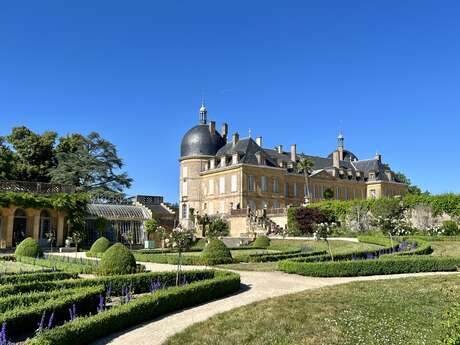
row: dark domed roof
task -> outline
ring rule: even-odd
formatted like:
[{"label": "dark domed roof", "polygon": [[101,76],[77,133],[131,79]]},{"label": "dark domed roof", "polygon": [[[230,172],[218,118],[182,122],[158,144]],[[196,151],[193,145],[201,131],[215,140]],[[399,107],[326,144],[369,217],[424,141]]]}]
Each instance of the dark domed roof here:
[{"label": "dark domed roof", "polygon": [[209,126],[205,124],[200,124],[190,129],[184,136],[182,140],[181,147],[181,158],[186,157],[209,155],[210,156],[215,155],[219,149],[225,145],[225,142],[221,135],[216,131],[212,134],[211,134]]},{"label": "dark domed roof", "polygon": [[[358,157],[350,151],[346,150],[343,150],[343,160],[346,161],[353,161],[358,160]],[[332,159],[333,157],[333,153],[332,153],[326,158]]]}]

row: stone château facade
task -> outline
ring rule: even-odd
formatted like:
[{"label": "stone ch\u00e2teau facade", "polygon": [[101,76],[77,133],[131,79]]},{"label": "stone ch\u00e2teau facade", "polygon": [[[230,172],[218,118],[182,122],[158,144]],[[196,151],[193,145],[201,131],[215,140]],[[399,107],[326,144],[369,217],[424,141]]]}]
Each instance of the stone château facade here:
[{"label": "stone ch\u00e2teau facade", "polygon": [[[252,210],[265,209],[283,209],[291,205],[301,205],[306,201],[318,201],[328,197],[342,200],[387,197],[402,195],[406,192],[407,186],[396,179],[393,171],[382,160],[381,155],[377,154],[373,159],[359,160],[356,155],[344,148],[344,136],[339,134],[337,149],[327,157],[298,154],[296,143],[291,145],[289,151],[284,150],[281,145],[273,149],[264,148],[261,137],[254,140],[250,137],[241,139],[236,132],[228,139],[228,125],[224,123],[220,134],[214,121],[207,122],[207,110],[203,103],[200,109],[200,122],[184,135],[181,145],[180,170],[180,218],[183,226],[192,226],[191,212],[202,215],[228,215],[242,213],[248,208]],[[297,169],[297,162],[306,158],[313,161],[313,169],[308,175],[308,194],[304,172]]]}]

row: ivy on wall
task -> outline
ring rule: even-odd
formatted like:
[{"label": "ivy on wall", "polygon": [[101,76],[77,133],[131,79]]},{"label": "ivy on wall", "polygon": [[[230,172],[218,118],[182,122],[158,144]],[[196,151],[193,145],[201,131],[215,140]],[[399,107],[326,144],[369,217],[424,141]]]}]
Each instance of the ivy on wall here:
[{"label": "ivy on wall", "polygon": [[81,193],[69,194],[61,193],[49,195],[43,195],[20,192],[5,192],[0,194],[0,207],[8,207],[12,205],[22,208],[48,208],[67,212],[68,216],[69,224],[72,230],[83,231],[89,199],[87,193]]}]

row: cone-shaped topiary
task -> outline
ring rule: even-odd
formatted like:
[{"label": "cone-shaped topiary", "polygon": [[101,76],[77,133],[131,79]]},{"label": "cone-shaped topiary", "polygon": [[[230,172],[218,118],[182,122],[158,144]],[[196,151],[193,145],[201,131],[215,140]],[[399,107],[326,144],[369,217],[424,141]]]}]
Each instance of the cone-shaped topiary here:
[{"label": "cone-shaped topiary", "polygon": [[100,254],[105,252],[112,244],[108,239],[104,237],[101,237],[95,241],[91,247],[89,252],[90,256]]},{"label": "cone-shaped topiary", "polygon": [[209,243],[205,246],[201,254],[201,258],[204,264],[209,265],[225,264],[233,262],[232,256],[230,251],[223,242],[217,239],[211,239]]},{"label": "cone-shaped topiary", "polygon": [[256,247],[261,248],[265,248],[269,247],[270,243],[270,239],[267,236],[263,235],[262,236],[258,236],[254,242],[253,241],[253,246]]},{"label": "cone-shaped topiary", "polygon": [[25,239],[16,247],[15,254],[17,256],[36,257],[41,255],[41,250],[39,245],[36,240],[30,237],[29,237]]},{"label": "cone-shaped topiary", "polygon": [[132,253],[124,245],[120,243],[116,243],[109,248],[103,255],[99,267],[99,274],[104,275],[109,275],[128,274],[136,272],[136,261]]}]

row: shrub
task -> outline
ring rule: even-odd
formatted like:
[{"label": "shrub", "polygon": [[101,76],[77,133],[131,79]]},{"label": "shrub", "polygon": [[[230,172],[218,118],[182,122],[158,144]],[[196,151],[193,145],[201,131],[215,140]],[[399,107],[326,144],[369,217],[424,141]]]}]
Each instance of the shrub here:
[{"label": "shrub", "polygon": [[101,237],[95,241],[91,247],[89,252],[87,252],[87,256],[89,253],[91,257],[91,254],[96,254],[103,253],[109,249],[112,244],[108,239],[104,237]]},{"label": "shrub", "polygon": [[226,246],[223,242],[217,239],[211,239],[209,243],[205,247],[201,254],[201,260],[207,265],[211,265],[224,264],[233,262],[230,250]]},{"label": "shrub", "polygon": [[313,234],[314,230],[314,225],[318,223],[325,223],[329,222],[329,218],[326,213],[317,208],[309,207],[299,207],[288,210],[288,213],[292,212],[290,217],[289,232],[292,235],[296,236],[305,235],[309,235]]},{"label": "shrub", "polygon": [[263,236],[258,236],[254,242],[253,242],[252,246],[255,247],[264,248],[268,248],[270,244],[270,240],[267,236],[261,235]]},{"label": "shrub", "polygon": [[62,272],[30,272],[26,273],[11,275],[0,275],[0,284],[17,284],[27,282],[46,281],[67,279],[71,278],[75,278],[78,276],[75,274],[68,273]]},{"label": "shrub", "polygon": [[[0,286],[0,297],[6,297],[14,294],[43,291],[50,291],[63,288],[64,289],[102,285],[107,289],[110,288],[113,296],[121,295],[123,288],[130,287],[134,293],[145,293],[150,291],[150,285],[152,281],[159,281],[163,287],[175,286],[176,272],[144,272],[144,273],[110,276],[105,276],[88,279],[71,279],[56,281],[38,281],[34,282]],[[188,283],[197,281],[214,278],[215,270],[194,270],[192,271],[186,271],[181,274]]]},{"label": "shrub", "polygon": [[308,263],[291,260],[286,260],[278,262],[278,267],[281,271],[308,276],[321,277],[341,277],[362,276],[392,274],[426,272],[449,271],[456,271],[460,263],[460,258],[456,257],[440,257],[419,256],[415,257],[398,257],[382,260],[383,259],[330,262],[320,262]]},{"label": "shrub", "polygon": [[217,217],[212,219],[210,223],[206,225],[206,236],[210,238],[218,237],[223,236],[228,236],[229,234],[229,228],[228,223],[221,218]]},{"label": "shrub", "polygon": [[[59,289],[44,291],[34,291],[23,293],[16,293],[11,295],[0,297],[0,314],[16,308],[22,308],[34,304],[41,303],[58,298],[64,294],[69,295],[81,291],[81,287],[74,287],[76,288],[64,289]],[[58,285],[54,284],[57,289]]]},{"label": "shrub", "polygon": [[41,334],[27,341],[26,345],[62,345],[87,344],[107,335],[132,327],[140,323],[154,319],[171,312],[199,304],[237,292],[240,288],[240,278],[238,274],[227,272],[216,272],[215,278],[165,290],[160,291],[150,295],[140,297],[128,303],[90,317],[78,318],[74,321],[55,328]]},{"label": "shrub", "polygon": [[250,262],[272,262],[277,261],[294,258],[298,258],[315,257],[325,255],[327,251],[318,251],[307,253],[306,253],[299,250],[295,251],[291,251],[280,253],[253,254],[249,255],[247,261]]},{"label": "shrub", "polygon": [[54,298],[42,303],[39,303],[24,307],[20,307],[8,310],[0,315],[0,323],[6,322],[9,334],[14,337],[22,334],[26,334],[35,330],[40,322],[43,312],[47,312],[48,318],[52,310],[54,313],[54,324],[60,324],[67,320],[69,315],[68,310],[74,303],[77,308],[78,314],[83,315],[96,312],[97,304],[99,300],[99,295],[104,293],[104,288],[101,286],[93,286],[91,287],[82,288],[71,294],[64,293],[59,297]]},{"label": "shrub", "polygon": [[443,233],[448,236],[454,236],[459,234],[460,233],[459,228],[457,222],[456,222],[452,220],[447,220],[442,222],[442,228],[444,231]]},{"label": "shrub", "polygon": [[136,270],[136,260],[134,256],[122,243],[117,243],[112,246],[104,253],[100,262],[99,269],[99,273],[103,275],[110,275],[125,274],[134,273]]},{"label": "shrub", "polygon": [[37,241],[30,237],[29,237],[25,239],[16,247],[15,254],[17,256],[34,257],[34,258],[40,255],[41,251]]}]

